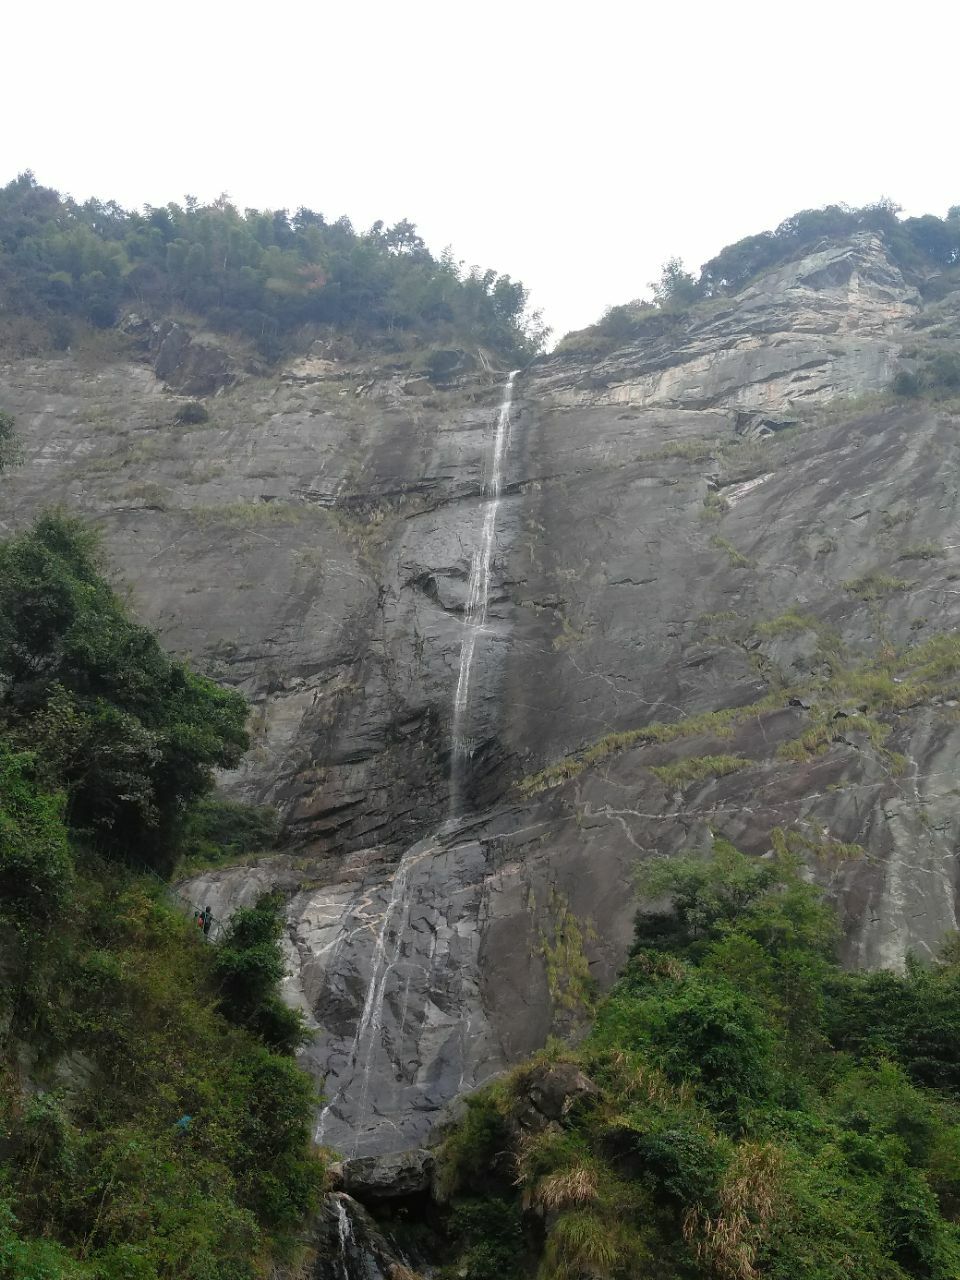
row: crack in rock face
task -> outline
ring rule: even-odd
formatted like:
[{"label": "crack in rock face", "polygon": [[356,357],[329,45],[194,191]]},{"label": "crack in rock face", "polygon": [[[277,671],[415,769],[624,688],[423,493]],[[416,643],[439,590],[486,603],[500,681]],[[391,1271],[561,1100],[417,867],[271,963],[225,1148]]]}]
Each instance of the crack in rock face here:
[{"label": "crack in rock face", "polygon": [[[960,724],[948,684],[879,702],[869,664],[879,653],[905,655],[889,679],[910,682],[909,652],[960,626],[960,442],[951,413],[929,400],[867,400],[922,357],[930,324],[956,325],[957,294],[927,305],[875,234],[824,243],[716,304],[694,309],[670,332],[591,359],[559,353],[537,360],[518,377],[490,528],[490,459],[506,374],[465,367],[446,390],[332,357],[310,355],[276,376],[251,376],[178,323],[159,336],[164,374],[182,395],[210,393],[203,425],[174,424],[180,405],[145,362],[25,358],[0,367],[0,395],[23,437],[24,466],[0,478],[7,529],[22,528],[39,508],[61,501],[98,522],[119,577],[133,584],[135,608],[168,646],[251,699],[252,751],[221,784],[231,796],[280,808],[289,844],[285,852],[195,876],[183,891],[222,919],[274,887],[286,898],[286,998],[304,1010],[316,1034],[301,1056],[325,1094],[317,1133],[348,1157],[416,1147],[457,1096],[589,1018],[591,999],[614,981],[632,940],[634,864],[655,853],[707,852],[715,833],[760,856],[779,826],[810,854],[810,869],[840,908],[849,964],[902,967],[910,950],[930,956],[956,922]],[[477,624],[458,808],[450,821],[455,699],[468,624]],[[704,761],[734,758],[737,767],[718,776]],[[680,728],[643,737],[651,723]]]}]

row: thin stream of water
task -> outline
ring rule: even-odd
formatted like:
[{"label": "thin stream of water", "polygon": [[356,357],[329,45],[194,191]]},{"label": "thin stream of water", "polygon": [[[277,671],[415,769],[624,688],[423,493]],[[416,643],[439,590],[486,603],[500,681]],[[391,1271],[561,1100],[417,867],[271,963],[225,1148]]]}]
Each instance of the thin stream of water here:
[{"label": "thin stream of water", "polygon": [[465,727],[468,716],[471,678],[477,641],[485,626],[489,607],[490,578],[497,521],[501,501],[503,465],[509,441],[514,384],[518,371],[510,372],[498,412],[488,475],[481,493],[487,499],[484,506],[480,540],[473,553],[469,578],[458,679],[453,708],[450,801],[450,816],[458,816],[461,803],[461,783],[464,767],[469,760],[472,744]]},{"label": "thin stream of water", "polygon": [[[509,440],[514,385],[518,370],[509,374],[497,415],[490,458],[481,494],[484,501],[480,539],[472,555],[464,617],[458,680],[454,700],[452,723],[452,754],[450,792],[450,818],[459,817],[461,778],[471,752],[471,741],[465,730],[470,707],[470,684],[478,637],[485,627],[489,604],[490,581],[497,520],[501,500],[503,465]],[[437,850],[436,840],[447,824],[432,836],[406,850],[393,876],[390,894],[376,935],[370,979],[353,1043],[351,1062],[361,1073],[354,1131],[354,1149],[356,1153],[367,1108],[370,1077],[376,1050],[382,1039],[383,1008],[388,979],[400,959],[404,934],[410,911],[408,888],[410,871],[414,864]],[[321,1142],[330,1104],[321,1112],[315,1140]]]},{"label": "thin stream of water", "polygon": [[349,1261],[348,1248],[353,1242],[353,1235],[352,1224],[342,1199],[338,1196],[336,1200],[338,1220],[338,1231],[340,1258],[340,1266],[343,1280],[350,1280],[349,1271]]}]

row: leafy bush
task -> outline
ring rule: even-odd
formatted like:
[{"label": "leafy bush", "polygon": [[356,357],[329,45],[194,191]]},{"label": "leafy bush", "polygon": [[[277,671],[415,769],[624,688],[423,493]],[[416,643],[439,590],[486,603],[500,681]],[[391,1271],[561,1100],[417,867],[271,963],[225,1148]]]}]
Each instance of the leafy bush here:
[{"label": "leafy bush", "polygon": [[960,386],[960,355],[951,351],[940,351],[926,356],[924,363],[915,371],[900,370],[891,382],[891,389],[897,396],[910,397],[925,395],[937,398],[956,393]]},{"label": "leafy bush", "polygon": [[198,401],[188,401],[178,411],[175,419],[178,424],[187,425],[197,425],[205,423],[209,420],[209,413],[205,405]]},{"label": "leafy bush", "polygon": [[169,865],[172,835],[186,805],[213,788],[213,768],[235,766],[248,742],[245,730],[246,706],[240,694],[222,689],[164,653],[151,632],[133,622],[99,568],[96,538],[77,521],[56,512],[41,516],[31,531],[0,543],[0,715],[12,740],[35,746],[53,785],[66,791],[68,822],[75,828],[89,828],[103,845],[120,852],[131,848],[156,865]]},{"label": "leafy bush", "polygon": [[60,912],[69,895],[73,868],[67,844],[67,834],[62,821],[64,798],[45,791],[37,785],[35,759],[26,753],[16,752],[0,738],[0,916],[21,930],[46,923]]},{"label": "leafy bush", "polygon": [[496,1155],[506,1149],[509,1140],[507,1125],[496,1094],[489,1090],[479,1095],[468,1095],[465,1099],[466,1110],[462,1119],[449,1135],[440,1150],[437,1183],[439,1196],[446,1200],[464,1184],[488,1190],[491,1179],[495,1180]]},{"label": "leafy bush", "polygon": [[[844,1280],[852,1271],[871,1280],[947,1280],[960,1273],[960,1090],[959,944],[952,940],[939,966],[896,974],[850,975],[835,960],[836,921],[815,887],[802,878],[787,832],[774,833],[774,857],[750,860],[719,839],[712,858],[655,860],[642,872],[641,891],[663,903],[638,915],[636,948],[625,973],[599,1010],[595,1026],[577,1055],[600,1092],[590,1109],[572,1109],[545,1131],[500,1133],[496,1145],[512,1144],[529,1247],[540,1257],[539,1280],[655,1275],[664,1280]],[[494,1115],[523,1114],[525,1077],[521,1069],[497,1085]],[[489,1149],[481,1143],[475,1167],[461,1160],[461,1195],[483,1188]],[[472,1104],[476,1114],[489,1114],[493,1091],[481,1091]],[[459,1151],[473,1121],[447,1139]]]},{"label": "leafy bush", "polygon": [[487,1199],[469,1198],[459,1201],[450,1217],[449,1231],[460,1243],[462,1251],[458,1259],[457,1274],[468,1280],[511,1280],[522,1275],[523,1242],[519,1206],[492,1196]]},{"label": "leafy bush", "polygon": [[15,430],[15,422],[13,416],[0,409],[0,473],[19,459],[19,446]]},{"label": "leafy bush", "polygon": [[917,374],[906,370],[902,370],[897,373],[892,381],[891,388],[894,394],[903,397],[913,397],[919,395],[921,390],[921,381]]},{"label": "leafy bush", "polygon": [[280,900],[276,895],[267,894],[261,897],[255,907],[237,910],[216,947],[214,969],[220,981],[220,1009],[230,1021],[251,1031],[272,1048],[290,1053],[306,1041],[307,1035],[302,1014],[284,1004],[277,993],[284,974],[284,960],[278,944],[283,932],[283,921]]},{"label": "leafy bush", "polygon": [[773,1056],[773,1037],[758,1003],[718,974],[705,980],[694,972],[682,972],[674,979],[656,981],[645,996],[642,992],[647,983],[641,956],[635,972],[628,971],[623,992],[614,994],[602,1009],[594,1033],[598,1044],[641,1053],[676,1084],[696,1084],[699,1095],[720,1121],[738,1130],[746,1124],[752,1109],[772,1096],[776,1083]]},{"label": "leafy bush", "polygon": [[182,861],[181,868],[210,865],[272,848],[279,833],[279,818],[276,810],[269,806],[255,806],[228,800],[218,796],[209,796],[198,800],[186,810],[179,832],[178,843]]},{"label": "leafy bush", "polygon": [[[66,1093],[39,1092],[24,1106],[11,1079],[0,1078],[0,1177],[19,1225],[9,1228],[25,1257],[40,1237],[59,1242],[73,1256],[92,1258],[89,1275],[101,1280],[100,1257],[117,1277],[142,1257],[149,1279],[230,1280],[254,1276],[258,1252],[291,1248],[298,1223],[315,1202],[323,1167],[310,1153],[311,1124],[316,1101],[312,1084],[289,1058],[278,1056],[217,1013],[216,949],[197,940],[181,915],[167,906],[152,883],[88,856],[79,856],[76,890],[55,934],[18,980],[19,998],[12,1012],[11,1046],[28,1036],[36,1059],[34,1082],[49,1088],[52,1068],[66,1057],[84,1066]],[[191,1118],[185,1130],[176,1124],[183,1115]]]}]

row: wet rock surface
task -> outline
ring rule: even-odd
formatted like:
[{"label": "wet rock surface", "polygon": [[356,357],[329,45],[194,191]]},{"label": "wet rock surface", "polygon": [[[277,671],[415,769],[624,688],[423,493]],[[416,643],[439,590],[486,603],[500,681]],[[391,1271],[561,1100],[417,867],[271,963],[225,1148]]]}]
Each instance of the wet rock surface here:
[{"label": "wet rock surface", "polygon": [[[457,815],[449,806],[450,730],[471,559],[480,532],[486,460],[504,376],[451,363],[452,390],[411,393],[406,375],[347,363],[324,347],[269,378],[251,375],[207,398],[208,423],[177,424],[182,395],[165,389],[149,364],[63,356],[2,367],[0,397],[24,437],[26,465],[0,480],[2,527],[20,528],[41,505],[59,501],[96,519],[138,611],[172,647],[252,699],[254,749],[224,785],[238,797],[280,805],[292,846],[286,854],[197,876],[186,891],[221,918],[275,886],[287,899],[288,997],[305,1009],[317,1033],[303,1057],[326,1091],[318,1136],[350,1158],[417,1147],[451,1099],[539,1047],[550,1033],[575,1033],[622,963],[633,930],[632,868],[641,857],[708,848],[714,832],[762,855],[776,826],[792,833],[843,910],[849,963],[899,966],[911,947],[928,954],[955,923],[960,719],[949,687],[864,725],[852,691],[814,753],[782,753],[827,714],[810,687],[823,676],[953,630],[960,615],[960,421],[947,403],[840,400],[879,392],[930,331],[919,295],[871,235],[821,247],[691,321],[683,332],[617,352],[592,365],[550,356],[518,378],[486,611],[471,683],[469,736],[477,743]],[[643,740],[635,731],[656,722],[687,725],[674,741]],[[731,773],[700,772],[689,761],[737,756]],[[763,703],[737,720],[696,718]]]},{"label": "wet rock surface", "polygon": [[305,1265],[307,1269],[298,1271],[298,1276],[308,1275],[311,1280],[398,1280],[413,1274],[394,1245],[382,1232],[368,1212],[353,1197],[341,1192],[326,1195],[317,1217],[314,1235],[310,1242],[312,1258]]}]

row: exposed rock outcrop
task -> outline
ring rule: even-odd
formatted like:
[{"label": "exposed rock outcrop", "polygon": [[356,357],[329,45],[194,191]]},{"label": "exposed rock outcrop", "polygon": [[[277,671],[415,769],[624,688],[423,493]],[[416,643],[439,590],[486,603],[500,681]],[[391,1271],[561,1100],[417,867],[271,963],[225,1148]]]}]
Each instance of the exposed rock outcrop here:
[{"label": "exposed rock outcrop", "polygon": [[[909,947],[928,953],[956,922],[956,858],[960,827],[952,780],[960,764],[960,723],[950,674],[931,685],[897,668],[882,699],[865,663],[953,629],[960,618],[959,437],[952,407],[928,402],[837,402],[879,392],[953,314],[946,298],[930,314],[874,235],[820,247],[664,335],[594,362],[548,357],[519,377],[491,574],[490,604],[471,683],[472,736],[479,742],[466,783],[467,814],[448,819],[449,730],[471,556],[482,518],[479,496],[502,377],[484,374],[434,396],[406,395],[398,378],[320,352],[276,378],[251,377],[210,399],[208,424],[175,425],[176,404],[147,366],[119,361],[90,369],[71,356],[4,367],[2,399],[24,436],[27,464],[0,481],[5,528],[21,526],[41,504],[62,500],[98,519],[139,610],[171,646],[252,698],[254,750],[226,786],[241,797],[279,804],[296,848],[288,854],[199,876],[188,891],[220,917],[274,885],[287,896],[288,997],[307,1010],[318,1032],[303,1058],[326,1087],[321,1137],[351,1157],[418,1146],[448,1101],[587,1017],[594,992],[613,981],[632,935],[632,866],[652,853],[706,848],[716,832],[759,854],[785,829],[842,906],[850,963],[901,965]],[[895,676],[916,698],[891,694]]]},{"label": "exposed rock outcrop", "polygon": [[121,321],[120,330],[152,363],[155,376],[170,389],[185,395],[200,397],[212,395],[238,381],[244,372],[240,360],[228,350],[228,339],[193,331],[184,323],[170,320],[154,321],[135,313],[130,313]]},{"label": "exposed rock outcrop", "polygon": [[413,1149],[396,1153],[348,1160],[332,1167],[333,1176],[338,1177],[343,1189],[354,1198],[366,1203],[408,1198],[426,1192],[430,1187],[434,1170],[434,1157],[428,1150]]},{"label": "exposed rock outcrop", "polygon": [[301,1270],[298,1276],[308,1275],[312,1280],[415,1280],[415,1273],[408,1267],[368,1213],[348,1194],[336,1192],[327,1195],[317,1216],[315,1233],[311,1241],[313,1258],[307,1262],[308,1272]]},{"label": "exposed rock outcrop", "polygon": [[515,1108],[512,1119],[519,1132],[538,1132],[563,1120],[575,1108],[598,1099],[600,1095],[599,1089],[575,1064],[560,1062],[536,1065],[528,1074],[519,1093],[519,1105]]},{"label": "exposed rock outcrop", "polygon": [[642,406],[665,405],[694,409],[724,407],[777,412],[881,387],[893,377],[900,348],[900,329],[920,311],[920,296],[889,257],[882,238],[866,231],[840,243],[828,242],[811,253],[766,274],[731,299],[720,299],[703,307],[656,340],[624,347],[600,362],[581,363],[559,357],[545,364],[537,380],[556,402],[573,405],[617,404]]}]

